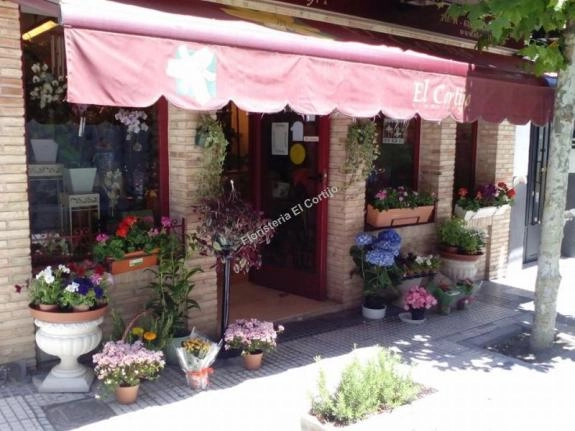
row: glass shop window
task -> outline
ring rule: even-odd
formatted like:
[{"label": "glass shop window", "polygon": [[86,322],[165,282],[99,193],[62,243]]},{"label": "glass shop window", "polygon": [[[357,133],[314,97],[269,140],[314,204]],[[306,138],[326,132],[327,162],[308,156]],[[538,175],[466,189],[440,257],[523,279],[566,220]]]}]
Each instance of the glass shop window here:
[{"label": "glass shop window", "polygon": [[[87,255],[91,250],[96,232],[113,233],[120,219],[127,213],[153,217],[159,222],[159,183],[157,110],[155,106],[138,109],[69,104],[65,101],[66,87],[61,29],[23,43],[24,55],[23,62],[25,86],[26,141],[28,154],[30,224],[32,236],[32,264],[44,264],[47,260],[60,261],[73,260]],[[34,21],[33,17],[24,17],[22,22]]]}]

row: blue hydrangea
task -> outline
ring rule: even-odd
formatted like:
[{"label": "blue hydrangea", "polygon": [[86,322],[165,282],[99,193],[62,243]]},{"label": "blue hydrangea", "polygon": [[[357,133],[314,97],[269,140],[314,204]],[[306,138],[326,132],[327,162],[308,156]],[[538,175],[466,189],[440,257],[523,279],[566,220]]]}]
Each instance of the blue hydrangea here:
[{"label": "blue hydrangea", "polygon": [[357,235],[355,241],[356,245],[359,247],[367,246],[372,244],[375,240],[375,238],[371,235],[367,233],[363,232]]},{"label": "blue hydrangea", "polygon": [[401,243],[401,237],[397,232],[396,230],[392,229],[386,229],[388,230],[381,231],[378,235],[377,240],[380,241],[387,241],[393,244],[397,244],[399,246]]},{"label": "blue hydrangea", "polygon": [[371,264],[382,267],[388,267],[394,265],[395,261],[394,254],[382,249],[377,248],[366,253],[365,258],[366,261]]},{"label": "blue hydrangea", "polygon": [[378,241],[373,244],[373,245],[375,249],[378,249],[389,253],[395,256],[399,255],[400,244],[392,243],[389,241]]}]

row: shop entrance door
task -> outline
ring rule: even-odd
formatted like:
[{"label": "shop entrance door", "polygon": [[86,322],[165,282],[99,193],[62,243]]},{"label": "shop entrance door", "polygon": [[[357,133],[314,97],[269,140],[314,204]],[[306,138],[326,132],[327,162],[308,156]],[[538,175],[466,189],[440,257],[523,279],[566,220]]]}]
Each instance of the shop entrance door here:
[{"label": "shop entrance door", "polygon": [[325,299],[327,212],[327,204],[332,192],[327,186],[327,174],[329,135],[329,117],[303,116],[289,111],[275,114],[250,114],[250,156],[254,202],[256,206],[275,227],[275,235],[271,242],[263,247],[263,264],[261,269],[250,271],[250,280],[259,285],[315,299]]}]

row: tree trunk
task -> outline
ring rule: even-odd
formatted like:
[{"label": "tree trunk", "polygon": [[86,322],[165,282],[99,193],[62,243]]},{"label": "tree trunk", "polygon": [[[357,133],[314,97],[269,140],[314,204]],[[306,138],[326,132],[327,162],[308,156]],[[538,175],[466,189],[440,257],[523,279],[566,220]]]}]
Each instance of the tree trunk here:
[{"label": "tree trunk", "polygon": [[565,41],[565,54],[568,64],[567,68],[559,72],[557,84],[554,107],[554,115],[550,145],[545,192],[545,201],[542,222],[542,228],[535,296],[535,314],[530,344],[533,351],[539,351],[551,347],[554,337],[558,289],[561,279],[559,268],[560,251],[563,233],[569,161],[574,120],[575,92],[575,63],[574,59],[575,45],[575,20],[570,20],[563,34]]}]

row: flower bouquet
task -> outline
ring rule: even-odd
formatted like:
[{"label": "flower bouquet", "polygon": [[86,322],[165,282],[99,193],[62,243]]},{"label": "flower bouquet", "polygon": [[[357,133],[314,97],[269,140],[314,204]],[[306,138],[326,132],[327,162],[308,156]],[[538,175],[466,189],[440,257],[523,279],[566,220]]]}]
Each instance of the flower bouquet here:
[{"label": "flower bouquet", "polygon": [[424,318],[425,311],[438,303],[434,296],[429,293],[424,287],[419,286],[411,287],[404,298],[404,306],[405,310],[411,311],[411,320],[423,320]]},{"label": "flower bouquet", "polygon": [[185,373],[188,384],[194,389],[206,389],[209,382],[209,375],[213,373],[211,366],[221,348],[222,342],[214,343],[205,337],[198,334],[193,330],[190,337],[181,342],[181,346],[176,349],[178,359],[180,366]]},{"label": "flower bouquet", "polygon": [[98,379],[102,381],[105,391],[110,392],[116,391],[120,387],[131,387],[138,386],[142,380],[152,380],[156,378],[165,365],[163,354],[161,351],[155,351],[147,349],[141,341],[137,341],[131,344],[122,340],[117,341],[108,341],[101,352],[93,355],[93,361],[95,364],[95,372]]}]

